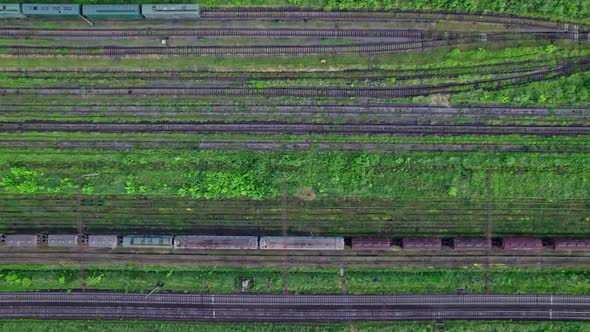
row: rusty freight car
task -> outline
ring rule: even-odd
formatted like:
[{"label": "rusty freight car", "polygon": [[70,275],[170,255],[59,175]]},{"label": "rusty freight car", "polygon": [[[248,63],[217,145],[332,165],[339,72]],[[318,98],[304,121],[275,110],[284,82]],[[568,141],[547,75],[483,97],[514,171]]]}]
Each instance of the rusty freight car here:
[{"label": "rusty freight car", "polygon": [[402,245],[403,249],[408,250],[437,250],[437,251],[442,249],[442,240],[439,238],[404,238],[402,241]]},{"label": "rusty freight car", "polygon": [[543,250],[543,244],[541,239],[533,238],[504,238],[502,241],[502,247],[504,250],[519,251],[538,251]]},{"label": "rusty freight car", "polygon": [[344,250],[344,238],[340,237],[291,237],[269,236],[269,237],[260,237],[260,249],[267,250],[280,250],[284,249],[293,250]]},{"label": "rusty freight car", "polygon": [[390,249],[391,243],[390,239],[370,238],[353,238],[351,241],[351,246],[353,250],[386,250]]},{"label": "rusty freight car", "polygon": [[587,251],[585,250],[590,250],[590,239],[566,239],[562,238],[560,239],[555,239],[554,242],[554,246],[555,250],[582,250]]},{"label": "rusty freight car", "polygon": [[492,243],[491,239],[483,238],[454,238],[453,241],[453,248],[456,250],[466,250],[464,251],[473,250],[487,250],[492,248]]},{"label": "rusty freight car", "polygon": [[176,236],[174,240],[174,249],[204,249],[237,250],[251,250],[258,249],[258,237],[254,236]]}]

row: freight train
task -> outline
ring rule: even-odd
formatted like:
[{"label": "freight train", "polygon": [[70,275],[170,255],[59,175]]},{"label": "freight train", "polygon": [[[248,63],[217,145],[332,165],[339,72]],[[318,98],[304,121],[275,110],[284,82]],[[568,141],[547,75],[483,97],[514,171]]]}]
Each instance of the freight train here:
[{"label": "freight train", "polygon": [[91,5],[69,4],[46,4],[26,3],[20,4],[0,3],[0,18],[25,18],[29,17],[34,18],[69,18],[84,17],[88,19],[196,19],[200,19],[200,6],[196,4],[167,4],[125,5]]},{"label": "freight train", "polygon": [[374,238],[315,237],[279,236],[230,236],[182,235],[175,236],[153,235],[130,235],[126,236],[108,235],[94,235],[58,234],[46,235],[32,234],[30,235],[0,235],[0,245],[6,247],[41,247],[74,248],[81,246],[91,249],[112,249],[119,248],[153,249],[198,250],[335,250],[359,250],[382,251],[394,249],[425,251],[439,251],[444,249],[466,251],[481,251],[490,250],[496,247],[509,251],[538,251],[546,249],[573,251],[590,251],[590,239],[569,239],[561,238],[544,241],[536,238],[505,238],[501,239],[467,238],[442,239],[438,238],[406,238],[402,239]]}]

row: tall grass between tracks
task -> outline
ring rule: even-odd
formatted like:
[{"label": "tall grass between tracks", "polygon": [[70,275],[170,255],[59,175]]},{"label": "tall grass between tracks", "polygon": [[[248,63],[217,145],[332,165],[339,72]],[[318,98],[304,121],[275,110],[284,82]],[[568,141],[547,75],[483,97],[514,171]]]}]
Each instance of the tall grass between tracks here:
[{"label": "tall grass between tracks", "polygon": [[0,193],[38,193],[77,194],[78,190],[74,180],[80,174],[97,173],[101,175],[84,180],[83,191],[87,194],[116,195],[153,195],[216,199],[250,198],[254,199],[277,198],[283,177],[285,177],[289,196],[294,196],[300,188],[312,188],[319,197],[374,197],[429,200],[447,197],[466,200],[479,200],[488,198],[487,176],[492,178],[491,188],[495,199],[537,198],[553,200],[574,199],[587,199],[590,192],[590,155],[582,153],[547,154],[543,153],[464,153],[448,152],[383,154],[360,152],[272,152],[152,151],[123,152],[111,151],[4,151],[0,156]]},{"label": "tall grass between tracks", "polygon": [[[212,323],[194,322],[188,323],[140,321],[51,321],[29,320],[0,320],[0,332],[35,332],[39,331],[56,332],[77,332],[81,331],[96,332],[175,332],[179,331],[188,332],[323,332],[429,332],[437,330],[433,322],[372,322],[336,323],[325,324],[317,323],[274,323]],[[492,332],[560,332],[564,331],[573,332],[590,331],[590,323],[584,322],[542,322],[468,321],[449,321],[445,323],[444,332],[464,332],[469,331]]]},{"label": "tall grass between tracks", "polygon": [[[579,0],[575,1],[567,0],[546,0],[538,1],[516,0],[507,2],[503,0],[471,0],[467,1],[457,0],[450,1],[446,0],[206,0],[202,1],[186,0],[159,0],[159,3],[199,3],[203,8],[226,7],[300,7],[330,10],[365,9],[373,10],[380,9],[399,9],[410,10],[414,9],[425,10],[441,10],[475,12],[488,12],[545,18],[566,21],[573,20],[582,23],[590,23],[590,6],[587,1]],[[44,3],[55,3],[114,4],[129,4],[129,0],[73,0],[69,1],[57,0],[45,0]],[[7,0],[6,2],[35,2],[35,0]],[[134,3],[153,3],[153,1],[140,0]]]},{"label": "tall grass between tracks", "polygon": [[[415,269],[407,268],[385,269],[344,269],[345,278],[340,277],[339,269],[313,269],[309,268],[289,269],[288,291],[295,294],[443,294],[455,292],[457,288],[462,288],[471,293],[481,293],[485,291],[486,279],[485,269],[478,265],[452,269]],[[283,277],[283,269],[259,268],[171,268],[147,267],[100,267],[86,266],[86,282],[88,289],[149,293],[156,288],[160,291],[222,293],[248,292],[253,293],[280,293],[284,292]],[[544,294],[589,294],[590,286],[587,281],[590,277],[590,271],[546,268],[541,269],[493,268],[490,273],[493,292],[519,294],[533,293]],[[80,289],[78,266],[15,266],[5,265],[0,268],[0,291],[63,290]],[[243,290],[241,280],[250,280],[250,287]]]}]

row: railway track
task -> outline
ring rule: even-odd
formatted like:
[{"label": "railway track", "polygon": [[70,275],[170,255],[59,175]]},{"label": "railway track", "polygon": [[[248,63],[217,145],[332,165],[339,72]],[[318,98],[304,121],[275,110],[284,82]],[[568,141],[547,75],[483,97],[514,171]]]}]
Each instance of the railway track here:
[{"label": "railway track", "polygon": [[475,33],[443,32],[429,30],[371,29],[327,28],[283,28],[279,27],[265,28],[250,28],[246,27],[232,28],[218,28],[193,27],[189,28],[163,28],[141,29],[46,29],[24,28],[0,28],[0,36],[5,39],[20,38],[34,39],[53,38],[58,38],[63,40],[94,39],[149,38],[174,37],[178,38],[187,37],[250,37],[273,38],[380,38],[429,39],[456,39],[476,35]]},{"label": "railway track", "polygon": [[435,135],[439,134],[458,135],[508,135],[513,134],[547,136],[554,136],[558,135],[569,136],[590,135],[590,126],[549,126],[515,125],[511,126],[503,125],[426,125],[400,124],[349,124],[303,123],[259,122],[225,123],[212,122],[192,123],[153,122],[124,123],[70,122],[45,121],[0,122],[0,132],[88,132],[111,133],[174,133],[197,134],[214,134],[218,133],[233,134],[375,134],[408,135]]},{"label": "railway track", "polygon": [[65,45],[43,46],[19,45],[5,45],[0,48],[1,53],[13,55],[66,55],[89,56],[128,56],[151,55],[199,56],[256,55],[300,55],[369,54],[381,54],[424,50],[438,47],[493,42],[506,42],[524,40],[547,40],[551,41],[564,40],[572,40],[583,41],[590,40],[590,33],[579,33],[561,32],[559,33],[541,33],[491,34],[481,34],[477,36],[471,37],[437,40],[428,40],[370,43],[338,44],[301,45],[214,45],[192,46],[69,46]]},{"label": "railway track", "polygon": [[[287,258],[290,267],[343,268],[396,268],[403,267],[426,268],[450,268],[471,267],[481,265],[489,261],[492,267],[521,267],[572,268],[587,267],[590,262],[590,254],[582,252],[557,253],[553,252],[537,252],[533,253],[521,252],[507,254],[495,252],[490,256],[486,252],[454,253],[419,251],[411,253],[396,254],[392,252],[367,252],[351,255],[350,251],[318,251],[298,252],[290,249]],[[283,266],[285,257],[281,250],[260,252],[236,251],[190,251],[174,252],[166,250],[137,250],[133,251],[117,250],[113,251],[85,250],[84,256],[85,264],[100,265],[118,265],[184,267],[260,268],[267,267],[279,268]],[[45,251],[26,250],[10,248],[0,248],[0,263],[5,264],[37,264],[54,265],[79,263],[79,253],[77,249],[66,251],[49,250]]]},{"label": "railway track", "polygon": [[171,140],[134,140],[106,139],[84,140],[69,139],[49,140],[12,140],[0,139],[0,148],[20,150],[43,150],[47,149],[70,150],[94,150],[117,151],[152,150],[165,150],[200,151],[204,150],[223,151],[316,151],[320,152],[341,151],[366,151],[374,153],[436,152],[532,152],[555,153],[585,153],[590,152],[590,146],[584,143],[574,144],[532,143],[512,143],[508,144],[482,143],[464,143],[456,144],[434,143],[352,143],[330,142],[290,142],[242,140],[205,140],[193,141]]},{"label": "railway track", "polygon": [[331,87],[266,87],[262,88],[210,86],[204,87],[178,88],[151,88],[147,87],[103,88],[47,88],[43,89],[25,88],[21,89],[15,88],[0,88],[0,95],[139,95],[208,96],[253,96],[266,97],[281,96],[304,97],[363,98],[395,98],[424,95],[439,93],[453,93],[464,91],[468,89],[476,89],[493,90],[508,86],[530,83],[530,82],[550,80],[582,70],[587,70],[590,66],[589,61],[575,64],[568,64],[549,70],[525,74],[516,74],[500,77],[463,82],[444,83],[432,85],[423,85],[380,88],[353,88]]},{"label": "railway track", "polygon": [[283,116],[292,115],[305,117],[323,115],[343,117],[354,117],[371,115],[386,116],[452,116],[489,118],[506,117],[558,117],[564,119],[575,119],[584,120],[590,117],[590,108],[584,107],[551,108],[545,107],[518,107],[499,105],[467,105],[443,106],[420,104],[393,104],[387,103],[365,104],[320,104],[312,105],[280,104],[272,105],[267,103],[263,105],[251,104],[246,103],[239,105],[210,102],[206,104],[195,104],[175,103],[159,105],[149,104],[36,104],[32,103],[10,104],[0,104],[0,115],[19,115],[37,112],[65,115],[83,115],[87,116],[100,115],[148,115],[154,117],[160,114],[178,114],[183,112],[227,117],[227,113],[238,113],[269,116],[275,114]]},{"label": "railway track", "polygon": [[445,77],[452,77],[471,74],[490,74],[513,73],[543,70],[548,70],[557,66],[568,64],[590,62],[588,57],[570,57],[554,60],[533,60],[487,64],[475,66],[459,66],[447,68],[385,70],[386,69],[355,69],[336,71],[279,71],[275,72],[261,71],[230,71],[184,70],[109,70],[101,69],[79,70],[65,70],[61,69],[47,70],[25,69],[0,69],[0,75],[9,78],[21,78],[52,79],[64,76],[82,79],[92,79],[109,78],[155,80],[169,79],[180,80],[214,79],[219,80],[242,80],[249,79],[272,80],[311,79],[381,80],[385,78],[395,78],[399,80]]},{"label": "railway track", "polygon": [[111,319],[201,321],[224,322],[322,322],[367,321],[428,320],[455,319],[578,320],[590,320],[590,298],[586,296],[544,295],[480,295],[476,294],[458,295],[285,295],[255,294],[148,294],[93,292],[43,292],[27,293],[0,293],[0,318],[69,319]]}]

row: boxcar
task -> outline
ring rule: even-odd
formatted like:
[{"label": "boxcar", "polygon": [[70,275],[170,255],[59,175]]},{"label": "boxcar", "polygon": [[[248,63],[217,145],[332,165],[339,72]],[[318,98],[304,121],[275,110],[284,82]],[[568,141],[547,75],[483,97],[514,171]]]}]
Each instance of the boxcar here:
[{"label": "boxcar", "polygon": [[71,235],[49,235],[47,239],[47,246],[50,247],[77,247],[78,245],[78,237],[77,235],[73,235],[69,234]]},{"label": "boxcar", "polygon": [[25,18],[25,15],[22,14],[20,4],[4,4],[0,3],[0,18]]},{"label": "boxcar", "polygon": [[233,249],[237,250],[248,249],[258,249],[258,237],[254,236],[176,236],[174,240],[174,248],[179,249]]},{"label": "boxcar", "polygon": [[590,239],[556,239],[554,240],[555,250],[590,250]]},{"label": "boxcar", "polygon": [[410,250],[442,250],[442,240],[438,238],[404,238],[402,241],[402,245],[403,249]]},{"label": "boxcar", "polygon": [[11,247],[37,247],[39,244],[39,237],[36,235],[6,235],[5,242],[6,246]]},{"label": "boxcar", "polygon": [[369,238],[357,239],[359,238],[354,238],[351,242],[352,250],[388,250],[391,244],[389,239]]},{"label": "boxcar", "polygon": [[81,15],[81,5],[77,4],[36,4],[21,4],[22,12],[25,16],[38,17],[54,17],[58,18],[63,17],[77,17]]},{"label": "boxcar", "polygon": [[260,249],[271,250],[279,250],[283,249],[296,250],[344,250],[344,238],[340,237],[291,237],[269,236],[269,237],[260,237]]},{"label": "boxcar", "polygon": [[502,242],[502,246],[504,250],[515,250],[532,251],[536,251],[543,250],[543,244],[541,239],[531,238],[504,238]]},{"label": "boxcar", "polygon": [[126,248],[173,248],[173,236],[126,236],[123,238],[123,242],[122,246]]},{"label": "boxcar", "polygon": [[97,19],[135,19],[142,18],[139,5],[82,5],[82,12],[83,16],[90,18]]},{"label": "boxcar", "polygon": [[193,4],[149,4],[147,5],[141,5],[141,11],[143,16],[149,19],[183,19],[200,18],[200,10],[199,5]]},{"label": "boxcar", "polygon": [[116,248],[118,244],[118,237],[115,235],[92,235],[88,236],[88,246],[92,248]]},{"label": "boxcar", "polygon": [[453,246],[455,250],[487,250],[492,248],[492,243],[491,239],[481,238],[455,238],[453,241]]}]

